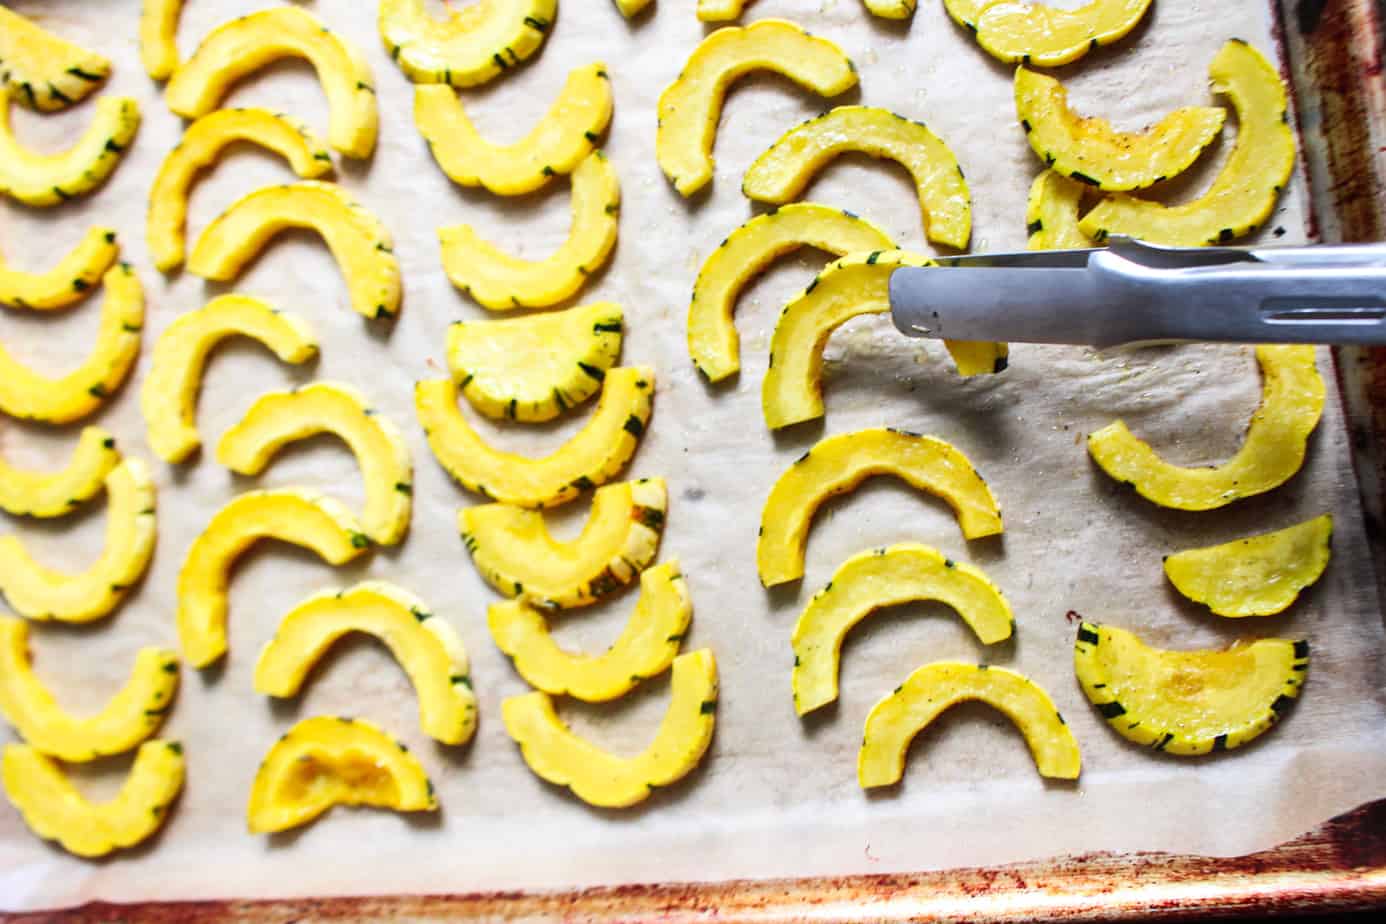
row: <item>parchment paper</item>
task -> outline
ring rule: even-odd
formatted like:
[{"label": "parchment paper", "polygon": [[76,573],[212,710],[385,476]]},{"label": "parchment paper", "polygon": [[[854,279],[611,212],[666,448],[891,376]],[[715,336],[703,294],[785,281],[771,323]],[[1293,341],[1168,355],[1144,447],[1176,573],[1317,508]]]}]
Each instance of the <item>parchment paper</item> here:
[{"label": "parchment paper", "polygon": [[[1277,492],[1212,513],[1164,512],[1113,484],[1087,460],[1082,436],[1119,415],[1174,461],[1215,462],[1235,451],[1260,389],[1248,349],[1190,347],[1097,355],[1089,350],[1017,347],[1005,375],[960,381],[939,345],[904,341],[881,318],[850,324],[829,345],[826,421],[772,439],[760,421],[759,394],[769,333],[779,306],[821,266],[821,254],[799,254],[749,288],[739,306],[744,372],[729,387],[706,388],[685,354],[684,313],[700,260],[753,210],[739,192],[740,173],[781,131],[829,105],[776,78],[749,78],[731,94],[717,140],[713,189],[685,203],[668,187],[653,158],[655,101],[704,32],[689,4],[668,0],[631,25],[607,1],[567,2],[539,59],[465,100],[482,131],[502,142],[522,136],[556,96],[569,68],[601,58],[613,77],[617,111],[607,147],[622,177],[624,205],[616,259],[578,298],[618,300],[629,322],[623,361],[657,368],[657,409],[629,475],[668,477],[672,499],[662,558],[680,558],[696,605],[689,646],[715,649],[723,683],[715,741],[700,769],[631,811],[595,811],[530,774],[500,723],[501,700],[526,688],[486,635],[484,610],[495,598],[475,573],[454,530],[458,507],[473,502],[434,463],[412,412],[411,382],[441,372],[445,325],[487,313],[451,288],[440,268],[435,227],[465,220],[520,255],[543,256],[568,233],[568,182],[511,201],[449,186],[412,124],[410,89],[377,40],[374,2],[307,4],[369,56],[381,107],[380,144],[372,163],[341,163],[338,176],[392,229],[406,282],[403,316],[391,330],[350,313],[339,271],[313,235],[285,236],[234,287],[310,318],[324,346],[316,368],[290,370],[250,344],[221,350],[209,368],[198,421],[208,452],[181,469],[156,462],[146,446],[133,385],[94,418],[154,466],[160,491],[158,554],[148,577],[115,617],[86,629],[34,626],[36,669],[72,710],[96,709],[126,678],[138,646],[174,644],[174,581],[189,543],[219,505],[253,484],[217,467],[209,448],[260,392],[319,377],[355,383],[407,433],[417,472],[413,528],[407,543],[336,571],[287,546],[268,544],[244,559],[233,580],[229,658],[224,668],[186,676],[164,734],[186,744],[188,785],[163,833],[146,845],[99,863],[82,862],[36,840],[9,805],[0,806],[0,908],[33,909],[93,900],[549,888],[604,883],[859,873],[988,864],[1087,850],[1166,850],[1228,855],[1265,847],[1386,792],[1386,730],[1380,671],[1383,636],[1338,401],[1331,399],[1303,472]],[[1176,759],[1128,745],[1103,725],[1072,679],[1070,611],[1137,630],[1154,644],[1187,649],[1260,634],[1309,638],[1314,659],[1305,696],[1282,725],[1253,746],[1209,760]],[[861,68],[859,100],[926,120],[957,153],[973,192],[976,249],[1024,247],[1024,194],[1039,165],[1014,122],[1009,69],[995,64],[930,0],[903,26],[871,19],[855,0],[757,0],[746,17],[788,16],[842,44]],[[419,733],[414,693],[382,647],[364,641],[332,654],[296,703],[275,706],[251,691],[253,661],[285,610],[308,593],[370,577],[404,584],[458,628],[470,651],[483,720],[470,747],[440,748]],[[884,423],[938,435],[958,444],[990,481],[1006,512],[1004,539],[966,544],[945,505],[883,478],[820,512],[810,536],[805,582],[767,594],[755,579],[754,544],[762,500],[782,468],[821,436]],[[181,128],[137,63],[137,1],[13,3],[117,62],[108,91],[138,97],[145,120],[133,149],[101,192],[56,210],[0,210],[0,248],[17,266],[49,266],[94,222],[113,223],[149,292],[145,352],[175,316],[230,288],[154,272],[143,243],[146,188]],[[956,617],[934,605],[881,613],[851,635],[843,661],[841,703],[806,722],[795,717],[789,693],[790,630],[800,607],[850,553],[899,540],[924,542],[984,568],[1012,600],[1020,625],[1014,642],[984,651]],[[330,712],[368,717],[408,743],[434,777],[443,809],[433,818],[341,809],[294,833],[267,839],[245,833],[244,806],[255,767],[274,739],[299,717]],[[1084,774],[1077,786],[1042,782],[1017,732],[987,708],[959,709],[919,738],[899,789],[866,796],[855,783],[855,755],[866,710],[919,665],[945,657],[1013,665],[1050,690],[1083,746]],[[1134,37],[1062,70],[1077,107],[1137,130],[1176,106],[1206,102],[1206,63],[1232,35],[1274,52],[1262,0],[1160,2]],[[1332,566],[1286,616],[1223,622],[1176,597],[1161,575],[1161,554],[1293,523],[1326,510],[1337,516]],[[902,169],[851,157],[828,168],[807,196],[867,215],[911,248],[925,248],[917,203]],[[70,314],[47,320],[5,311],[0,339],[33,365],[55,370],[79,361],[96,329],[99,292]],[[664,678],[611,707],[561,706],[576,728],[620,752],[635,753],[651,738],[668,696]],[[360,476],[345,447],[325,438],[285,453],[255,485],[319,487],[360,508]],[[188,231],[193,236],[240,194],[293,176],[276,158],[239,148],[195,189]],[[43,561],[79,568],[102,547],[103,501],[68,520],[6,520]],[[226,104],[272,106],[327,128],[322,94],[306,64],[283,64],[237,88]],[[69,455],[79,427],[52,432],[5,421],[1,449],[12,464],[58,467]],[[599,651],[616,635],[635,602],[629,593],[560,621],[561,641]],[[37,148],[67,144],[91,118],[89,104],[52,117],[14,112],[18,133]],[[590,404],[553,427],[478,427],[505,448],[547,453],[589,417]],[[213,25],[266,3],[195,0],[186,7],[179,43],[185,55]],[[72,771],[94,798],[115,792],[129,759]],[[1291,188],[1272,222],[1287,242],[1303,238],[1302,189]],[[571,536],[586,515],[586,499],[555,513],[556,530]]]}]

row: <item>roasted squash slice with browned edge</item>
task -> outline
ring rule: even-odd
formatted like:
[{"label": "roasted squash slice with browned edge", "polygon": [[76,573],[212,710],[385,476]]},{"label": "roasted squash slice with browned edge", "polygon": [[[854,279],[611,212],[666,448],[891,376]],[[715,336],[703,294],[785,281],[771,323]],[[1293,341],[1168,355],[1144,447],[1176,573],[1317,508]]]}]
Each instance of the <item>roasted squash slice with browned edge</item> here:
[{"label": "roasted squash slice with browned edge", "polygon": [[422,0],[381,0],[379,7],[379,30],[386,49],[408,78],[417,84],[440,83],[462,88],[484,84],[532,56],[541,47],[557,15],[557,0],[484,0],[450,12],[440,21],[427,11]]},{"label": "roasted squash slice with browned edge", "polygon": [[1164,570],[1168,579],[1186,598],[1206,606],[1216,615],[1233,618],[1274,615],[1287,609],[1304,589],[1315,583],[1322,575],[1330,560],[1333,523],[1331,515],[1324,515],[1283,529],[1239,539],[1209,547],[1186,550],[1164,557]]},{"label": "roasted squash slice with browned edge", "polygon": [[34,273],[10,266],[0,254],[0,305],[21,310],[48,311],[65,308],[84,298],[116,261],[119,253],[116,232],[110,228],[98,226],[89,229],[79,243],[47,270]]},{"label": "roasted squash slice with browned edge", "polygon": [[0,5],[0,88],[8,87],[19,101],[37,111],[57,111],[82,100],[105,82],[112,66],[108,59],[44,29],[31,20]]},{"label": "roasted squash slice with browned edge", "polygon": [[91,122],[74,144],[59,153],[38,153],[23,145],[15,135],[10,122],[10,91],[0,87],[0,192],[30,206],[51,206],[66,202],[90,192],[103,184],[120,162],[132,142],[140,124],[140,108],[134,98],[107,96],[99,97]]},{"label": "roasted squash slice with browned edge", "polygon": [[61,516],[74,510],[101,490],[109,473],[121,459],[114,437],[101,427],[90,426],[83,429],[71,458],[63,468],[53,471],[37,471],[17,468],[4,459],[0,459],[0,508],[13,515],[46,518]]}]

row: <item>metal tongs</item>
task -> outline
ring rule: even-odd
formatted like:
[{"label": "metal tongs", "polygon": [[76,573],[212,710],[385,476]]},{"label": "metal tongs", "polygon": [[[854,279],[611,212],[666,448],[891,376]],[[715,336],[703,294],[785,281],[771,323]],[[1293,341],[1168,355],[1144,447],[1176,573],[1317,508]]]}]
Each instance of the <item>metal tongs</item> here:
[{"label": "metal tongs", "polygon": [[1103,348],[1137,343],[1191,341],[1386,344],[1386,244],[1254,248],[1166,248],[1114,236],[1108,248],[971,255],[940,258],[936,267],[898,267],[890,278],[890,300],[895,327],[909,336],[956,340],[1080,344]]}]

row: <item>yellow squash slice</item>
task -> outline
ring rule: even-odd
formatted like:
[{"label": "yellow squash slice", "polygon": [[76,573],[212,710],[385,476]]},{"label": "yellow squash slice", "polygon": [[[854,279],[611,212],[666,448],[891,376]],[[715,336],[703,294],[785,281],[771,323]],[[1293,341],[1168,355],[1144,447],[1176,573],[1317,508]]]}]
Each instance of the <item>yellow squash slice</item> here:
[{"label": "yellow squash slice", "polygon": [[1088,436],[1088,451],[1096,463],[1111,477],[1132,487],[1142,496],[1158,505],[1183,510],[1209,510],[1274,489],[1294,476],[1304,462],[1308,437],[1319,421],[1324,406],[1326,387],[1317,369],[1315,349],[1311,346],[1263,345],[1255,348],[1264,383],[1261,403],[1251,419],[1243,445],[1231,460],[1215,466],[1188,468],[1164,462],[1149,445],[1135,436],[1120,419]]},{"label": "yellow squash slice", "polygon": [[850,212],[814,203],[794,203],[754,217],[732,232],[706,259],[695,282],[688,317],[688,346],[694,365],[713,383],[739,372],[739,338],[733,322],[734,309],[742,288],[775,259],[804,247],[811,247],[841,256],[858,251],[881,251],[894,249],[894,243],[882,229]]},{"label": "yellow squash slice", "polygon": [[375,542],[386,546],[399,543],[408,529],[412,507],[413,475],[409,450],[396,426],[377,412],[357,389],[342,383],[319,381],[291,391],[268,393],[257,399],[242,419],[223,435],[217,449],[217,460],[235,473],[252,476],[260,474],[283,446],[327,432],[340,437],[352,451],[360,466],[365,487],[365,504],[360,520],[362,530]]},{"label": "yellow squash slice", "polygon": [[433,787],[418,759],[403,745],[371,722],[346,717],[320,716],[299,721],[271,747],[256,773],[248,805],[248,828],[253,833],[275,833],[308,824],[336,805],[364,805],[402,812],[435,811],[438,806]]},{"label": "yellow squash slice", "polygon": [[826,586],[815,594],[796,622],[791,641],[795,656],[792,680],[795,709],[801,716],[837,700],[841,647],[848,632],[878,609],[913,601],[935,600],[952,607],[985,646],[1011,638],[1015,624],[1013,613],[1004,596],[979,568],[947,558],[931,547],[909,542],[858,553],[842,563]]},{"label": "yellow squash slice", "polygon": [[90,426],[83,429],[71,459],[62,470],[37,472],[17,469],[0,458],[0,508],[13,515],[47,518],[60,516],[70,512],[100,491],[108,474],[121,460],[111,433],[99,427]]},{"label": "yellow squash slice", "polygon": [[25,204],[35,206],[55,205],[85,194],[100,186],[115,169],[137,132],[140,122],[139,106],[133,98],[105,96],[98,99],[92,122],[72,146],[57,154],[37,153],[23,145],[14,135],[10,121],[10,91],[0,88],[0,191]]},{"label": "yellow squash slice", "polygon": [[260,539],[270,538],[309,548],[330,565],[340,565],[362,554],[372,544],[344,506],[332,499],[297,490],[250,491],[230,501],[213,516],[206,529],[192,543],[178,577],[177,627],[183,654],[194,667],[203,668],[218,660],[227,650],[228,583],[235,560]]},{"label": "yellow squash slice", "polygon": [[443,21],[435,18],[425,9],[423,0],[381,0],[379,7],[379,30],[386,49],[413,83],[440,83],[462,88],[483,84],[530,57],[540,48],[557,14],[557,0],[484,0],[449,13]]},{"label": "yellow squash slice", "polygon": [[288,116],[262,109],[248,108],[218,110],[200,118],[188,127],[179,143],[166,157],[151,188],[147,221],[147,242],[157,268],[166,273],[180,265],[185,257],[185,225],[189,193],[198,173],[213,166],[227,147],[240,142],[247,142],[282,156],[298,176],[308,179],[319,177],[333,170],[331,157],[327,150],[311,133],[305,124]]},{"label": "yellow squash slice", "polygon": [[105,81],[112,68],[108,59],[51,33],[24,16],[0,5],[0,88],[9,87],[18,99],[36,111],[56,111],[87,97]]},{"label": "yellow squash slice", "polygon": [[587,156],[571,175],[572,226],[564,243],[544,260],[532,261],[511,256],[479,237],[471,226],[463,224],[439,228],[443,267],[451,282],[489,309],[502,310],[524,307],[548,307],[561,302],[581,289],[589,275],[604,266],[617,240],[621,190],[615,169],[600,149]]},{"label": "yellow squash slice", "polygon": [[254,685],[258,693],[278,698],[297,696],[312,668],[337,641],[351,632],[369,634],[384,643],[409,677],[419,699],[420,722],[425,733],[444,744],[460,744],[470,739],[476,726],[476,701],[472,691],[467,653],[454,629],[418,598],[399,587],[383,582],[366,582],[340,592],[326,591],[307,598],[285,615],[272,639],[263,647],[255,668]]},{"label": "yellow squash slice", "polygon": [[221,295],[204,306],[179,316],[167,327],[155,344],[151,365],[141,391],[141,408],[146,424],[148,440],[155,453],[168,462],[184,462],[201,444],[195,424],[195,410],[207,359],[220,342],[231,336],[247,336],[269,347],[283,363],[300,364],[315,358],[319,351],[311,328],[299,317],[281,312],[260,300],[240,295]]},{"label": "yellow squash slice", "polygon": [[618,304],[601,302],[562,311],[503,320],[454,322],[448,329],[446,349],[449,368],[461,391],[474,408],[488,417],[532,422],[548,421],[587,400],[600,389],[604,375],[620,357],[623,329],[623,312]]},{"label": "yellow squash slice", "polygon": [[713,737],[718,691],[716,660],[710,650],[702,649],[676,657],[672,662],[671,701],[653,742],[642,753],[630,758],[616,757],[572,733],[561,721],[548,694],[539,691],[506,699],[501,710],[508,735],[519,745],[526,764],[538,776],[551,783],[571,789],[581,800],[598,807],[623,808],[644,801],[656,787],[669,786],[696,768]]},{"label": "yellow squash slice", "polygon": [[858,84],[857,69],[839,46],[828,40],[810,35],[801,27],[785,20],[765,19],[744,27],[725,27],[710,34],[694,49],[678,78],[662,92],[658,104],[656,155],[661,168],[678,192],[687,198],[705,186],[714,177],[712,152],[725,94],[737,79],[756,70],[770,70],[784,75],[802,87],[824,97],[835,97]]},{"label": "yellow squash slice", "polygon": [[1308,642],[1266,638],[1247,644],[1238,643],[1225,650],[1173,651],[1149,647],[1129,631],[1085,622],[1080,624],[1074,651],[1075,672],[1085,694],[1113,729],[1128,740],[1160,751],[1187,756],[1230,750],[1249,742],[1275,725],[1298,697],[1307,674],[1309,659]]},{"label": "yellow squash slice", "polygon": [[552,507],[568,501],[581,491],[607,482],[619,474],[634,453],[652,412],[655,371],[648,367],[618,367],[605,374],[603,389],[594,413],[582,429],[555,452],[538,460],[495,449],[483,441],[468,423],[457,406],[456,387],[449,378],[417,382],[415,392],[416,411],[434,455],[447,472],[469,490],[504,503],[530,507]]},{"label": "yellow squash slice", "polygon": [[1285,86],[1274,66],[1255,48],[1238,40],[1231,40],[1216,55],[1209,70],[1214,92],[1226,95],[1237,112],[1238,130],[1233,150],[1209,188],[1197,199],[1174,206],[1117,194],[1097,204],[1080,222],[1084,233],[1099,240],[1111,234],[1130,235],[1155,244],[1189,246],[1227,242],[1255,230],[1271,215],[1279,194],[1291,176],[1295,160],[1294,135],[1288,123],[1288,106]]},{"label": "yellow squash slice", "polygon": [[880,474],[895,475],[919,490],[939,495],[953,508],[965,539],[975,539],[1002,533],[1001,511],[988,485],[963,454],[944,440],[888,428],[877,428],[833,436],[820,441],[780,476],[770,493],[763,510],[757,549],[757,567],[762,584],[768,588],[802,578],[807,532],[818,507],[830,497],[848,493],[868,477]]},{"label": "yellow squash slice", "polygon": [[119,252],[115,230],[98,226],[89,229],[80,243],[48,270],[36,273],[21,271],[9,266],[0,254],[0,305],[23,310],[47,311],[68,307],[83,297],[115,263]]},{"label": "yellow squash slice", "polygon": [[1026,216],[1029,250],[1083,249],[1093,247],[1093,242],[1079,229],[1079,211],[1084,186],[1049,169],[1039,175],[1032,184],[1028,196]]},{"label": "yellow squash slice", "polygon": [[625,18],[630,19],[634,17],[646,8],[653,0],[614,0],[616,6]]},{"label": "yellow squash slice", "polygon": [[958,249],[967,247],[971,232],[970,194],[961,169],[951,149],[926,126],[879,107],[841,106],[790,129],[761,154],[746,172],[741,189],[751,199],[781,205],[795,200],[825,165],[843,153],[852,152],[897,161],[911,173],[920,205],[924,227],[929,239]]},{"label": "yellow squash slice", "polygon": [[667,489],[663,478],[648,478],[600,487],[594,493],[590,515],[580,535],[572,541],[557,541],[549,534],[541,512],[499,503],[463,508],[457,517],[462,539],[484,579],[500,592],[546,610],[587,606],[627,585],[655,559],[666,519]]},{"label": "yellow squash slice", "polygon": [[1210,547],[1188,550],[1167,556],[1164,560],[1165,574],[1184,597],[1207,606],[1214,614],[1233,618],[1271,615],[1284,611],[1295,601],[1300,591],[1316,582],[1327,567],[1330,558],[1333,523],[1331,515],[1326,514],[1287,528]]},{"label": "yellow squash slice", "polygon": [[184,0],[143,0],[139,31],[141,60],[149,77],[155,80],[167,80],[179,66],[179,56],[176,40],[176,33]]},{"label": "yellow squash slice", "polygon": [[1022,0],[945,0],[945,6],[954,19],[971,30],[982,47],[999,60],[1048,67],[1059,66],[1077,60],[1094,48],[1116,42],[1131,32],[1144,16],[1152,0],[1093,0],[1077,8],[1065,8]]},{"label": "yellow squash slice", "polygon": [[32,670],[28,641],[28,625],[21,620],[0,616],[0,712],[28,744],[44,754],[71,762],[85,762],[131,750],[155,732],[171,706],[178,684],[178,661],[174,652],[150,647],[139,650],[129,681],[96,714],[77,719],[65,711]]},{"label": "yellow squash slice", "polygon": [[[739,19],[748,0],[697,0],[696,15],[701,22],[716,22],[733,21]],[[863,4],[874,16],[890,19],[904,19],[912,15],[916,7],[917,0],[863,0]]]},{"label": "yellow squash slice", "polygon": [[155,739],[141,745],[129,773],[117,796],[103,803],[91,803],[77,791],[60,765],[34,748],[17,744],[6,745],[3,755],[3,781],[6,794],[20,812],[29,828],[41,838],[57,841],[68,852],[85,857],[99,857],[141,843],[156,832],[168,816],[170,807],[183,787],[184,759],[180,743]]},{"label": "yellow squash slice", "polygon": [[414,120],[442,171],[455,183],[468,187],[480,186],[497,195],[514,196],[540,189],[555,175],[569,175],[593,150],[611,120],[613,101],[609,78],[604,63],[598,62],[571,70],[561,94],[540,122],[521,140],[507,145],[489,143],[476,131],[455,91],[445,85],[425,84],[414,88]]},{"label": "yellow squash slice", "polygon": [[657,565],[641,574],[641,596],[626,626],[614,643],[599,655],[571,653],[560,648],[549,633],[546,615],[523,599],[493,604],[488,611],[488,622],[495,645],[512,658],[517,671],[532,687],[552,695],[568,695],[587,702],[606,702],[624,695],[643,679],[660,675],[674,660],[691,619],[692,604],[677,561]]},{"label": "yellow squash slice", "polygon": [[328,142],[347,158],[367,158],[375,148],[378,125],[378,111],[371,68],[359,49],[307,11],[293,6],[279,6],[230,20],[210,32],[189,59],[176,69],[166,87],[165,99],[171,111],[187,119],[198,119],[216,110],[233,83],[285,57],[305,58],[314,68],[326,94],[329,110]]}]

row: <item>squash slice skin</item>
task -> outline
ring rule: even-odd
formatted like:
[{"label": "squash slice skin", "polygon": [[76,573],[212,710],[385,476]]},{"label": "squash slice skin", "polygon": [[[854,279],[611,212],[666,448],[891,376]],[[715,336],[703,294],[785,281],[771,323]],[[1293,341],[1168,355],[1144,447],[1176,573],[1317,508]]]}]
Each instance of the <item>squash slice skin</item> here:
[{"label": "squash slice skin", "polygon": [[856,67],[837,44],[811,35],[799,26],[786,20],[764,19],[745,27],[725,27],[712,33],[692,52],[678,78],[663,91],[658,102],[656,156],[663,172],[681,195],[689,197],[712,181],[714,165],[712,152],[725,95],[734,81],[755,70],[770,70],[784,75],[803,88],[827,98],[840,95],[858,83]]},{"label": "squash slice skin", "polygon": [[139,650],[129,680],[96,714],[80,718],[72,717],[57,701],[35,674],[29,660],[28,625],[21,620],[0,616],[0,711],[28,745],[48,756],[71,762],[85,762],[132,750],[157,730],[172,704],[178,685],[178,660],[174,652],[150,647]]},{"label": "squash slice skin", "polygon": [[0,93],[6,88],[29,108],[43,112],[60,110],[83,99],[103,84],[110,73],[111,63],[108,59],[44,29],[29,19],[4,7],[0,7]]},{"label": "squash slice skin", "polygon": [[853,152],[896,161],[908,170],[914,182],[921,209],[923,225],[930,240],[957,248],[966,248],[971,234],[970,192],[953,151],[922,122],[913,121],[883,108],[854,105],[842,106],[804,122],[783,134],[747,169],[741,191],[751,199],[781,205],[795,200],[823,167],[842,153]]},{"label": "squash slice skin", "polygon": [[167,80],[177,69],[180,62],[176,39],[176,34],[184,0],[143,0],[139,29],[139,36],[141,60],[148,76],[154,80]]},{"label": "squash slice skin", "polygon": [[1146,14],[1153,0],[1092,0],[1080,8],[1066,9],[1046,4],[1034,4],[1020,0],[945,0],[945,7],[956,21],[970,29],[981,47],[1002,62],[1052,67],[1068,64],[1086,55],[1091,49],[1118,41],[1131,32]]},{"label": "squash slice skin", "polygon": [[10,91],[0,87],[0,191],[29,206],[55,206],[98,188],[115,169],[137,133],[141,118],[138,104],[133,98],[109,96],[99,98],[90,124],[72,146],[57,154],[40,154],[27,148],[14,136],[9,117]]},{"label": "squash slice skin", "polygon": [[1294,476],[1304,463],[1309,435],[1316,428],[1324,407],[1326,388],[1317,368],[1315,349],[1311,346],[1262,345],[1255,348],[1263,379],[1263,397],[1251,420],[1244,443],[1232,459],[1215,466],[1187,468],[1165,462],[1119,420],[1088,436],[1089,455],[1110,477],[1132,486],[1140,495],[1161,506],[1184,510],[1210,510],[1274,489]]},{"label": "squash slice skin", "polygon": [[966,701],[979,700],[1002,712],[1022,731],[1041,777],[1076,780],[1081,773],[1081,756],[1076,740],[1049,695],[1035,682],[1014,671],[1000,667],[941,661],[920,666],[891,694],[879,701],[868,715],[858,761],[859,786],[864,789],[894,785],[902,779],[908,745],[920,731],[950,707]]},{"label": "squash slice skin", "polygon": [[477,720],[476,700],[472,690],[467,653],[455,630],[417,597],[402,588],[385,582],[369,581],[341,591],[325,591],[305,599],[284,616],[273,638],[262,649],[253,675],[256,692],[276,698],[289,698],[298,694],[313,667],[334,644],[345,635],[355,632],[371,635],[383,642],[409,677],[419,699],[420,724],[424,732],[442,744],[461,744],[472,738]]},{"label": "squash slice skin", "polygon": [[815,594],[796,621],[791,642],[795,657],[791,681],[796,711],[801,717],[838,699],[841,646],[850,630],[879,609],[913,601],[935,600],[952,607],[985,646],[995,644],[1013,636],[1015,620],[1008,601],[979,568],[947,558],[931,547],[911,542],[861,552],[845,560],[825,587]]},{"label": "squash slice skin", "polygon": [[446,471],[465,488],[502,503],[535,508],[556,506],[576,496],[580,491],[601,485],[618,475],[633,456],[653,409],[654,369],[647,367],[617,367],[604,375],[602,392],[593,415],[578,433],[555,452],[538,460],[495,449],[484,442],[457,408],[456,385],[449,379],[424,380],[415,385],[415,410],[435,456]]},{"label": "squash slice skin", "polygon": [[96,495],[104,485],[106,477],[119,462],[121,457],[112,435],[102,428],[89,425],[83,429],[70,461],[60,470],[39,472],[17,469],[0,459],[0,508],[13,515],[46,518],[62,516]]},{"label": "squash slice skin", "polygon": [[830,497],[849,492],[869,477],[883,473],[897,476],[919,490],[939,495],[953,508],[965,539],[975,539],[1002,533],[1001,511],[988,485],[963,454],[944,440],[888,428],[877,428],[829,437],[816,444],[782,474],[770,492],[763,510],[757,548],[757,567],[762,584],[767,588],[802,578],[807,533],[817,508]]},{"label": "squash slice skin", "polygon": [[1133,632],[1086,622],[1080,624],[1074,650],[1075,672],[1086,696],[1116,733],[1137,744],[1176,755],[1193,756],[1235,749],[1274,727],[1298,697],[1308,672],[1309,643],[1284,639],[1264,639],[1218,651],[1172,651],[1147,646]]},{"label": "squash slice skin", "polygon": [[448,84],[459,89],[484,84],[523,62],[540,49],[557,15],[557,0],[486,0],[453,12],[442,21],[429,15],[421,0],[383,0],[379,5],[379,29],[385,48],[410,81],[418,84]]},{"label": "squash slice skin", "polygon": [[1048,169],[1039,175],[1031,185],[1027,201],[1026,217],[1028,238],[1027,247],[1032,250],[1085,249],[1095,245],[1079,228],[1079,211],[1084,185]]},{"label": "squash slice skin", "polygon": [[662,477],[602,486],[594,492],[591,511],[580,535],[572,541],[557,541],[550,536],[541,513],[506,504],[489,504],[465,508],[459,512],[458,523],[462,539],[483,579],[505,596],[518,598],[530,606],[547,611],[580,607],[594,603],[632,581],[656,558],[667,516],[667,488]]},{"label": "squash slice skin", "polygon": [[3,754],[3,781],[6,794],[22,815],[28,828],[43,839],[56,841],[69,853],[88,858],[104,856],[118,849],[135,846],[154,834],[168,817],[169,809],[183,787],[185,768],[182,748],[179,742],[156,740],[143,743],[117,796],[103,803],[91,803],[76,790],[59,764],[32,747],[15,744],[5,746]]},{"label": "squash slice skin", "polygon": [[1322,575],[1331,558],[1332,516],[1326,514],[1280,530],[1248,537],[1210,547],[1183,551],[1164,557],[1164,570],[1168,579],[1186,598],[1205,605],[1216,615],[1232,618],[1273,615],[1288,609],[1303,589],[1315,583]]},{"label": "squash slice skin", "polygon": [[671,785],[696,768],[710,744],[714,730],[718,688],[716,661],[710,649],[701,649],[673,659],[670,703],[653,742],[640,754],[628,759],[614,756],[572,733],[561,721],[548,694],[541,691],[508,698],[502,703],[502,715],[508,735],[519,745],[526,764],[537,776],[556,785],[568,787],[577,797],[594,807],[624,808],[646,800],[656,787]]},{"label": "squash slice skin", "polygon": [[10,267],[0,254],[0,305],[21,310],[50,311],[68,307],[85,297],[89,290],[99,283],[102,277],[114,264],[119,254],[116,232],[108,227],[97,226],[89,229],[79,244],[66,254],[53,266],[43,272],[27,272]]}]

